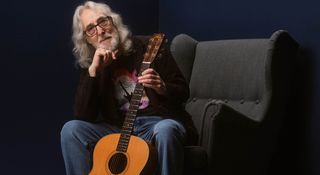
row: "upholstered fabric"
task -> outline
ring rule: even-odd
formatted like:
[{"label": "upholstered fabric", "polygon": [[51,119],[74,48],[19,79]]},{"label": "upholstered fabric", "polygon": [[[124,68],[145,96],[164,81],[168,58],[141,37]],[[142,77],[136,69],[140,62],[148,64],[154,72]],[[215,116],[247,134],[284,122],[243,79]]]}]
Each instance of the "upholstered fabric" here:
[{"label": "upholstered fabric", "polygon": [[205,175],[208,173],[207,162],[208,162],[206,152],[202,147],[196,146],[186,146],[184,149],[185,154],[184,157],[186,161],[185,160],[184,169],[184,175],[188,174],[193,175]]},{"label": "upholstered fabric", "polygon": [[209,161],[210,173],[231,174],[242,171],[248,174],[257,174],[261,175],[266,172],[277,142],[277,134],[286,115],[288,98],[292,67],[291,60],[295,59],[299,46],[286,31],[280,30],[273,33],[270,38],[221,40],[213,41],[198,41],[185,34],[178,35],[172,40],[171,51],[183,74],[189,82],[190,90],[190,99],[186,105],[186,109],[192,116],[200,135],[199,145],[207,151]]}]

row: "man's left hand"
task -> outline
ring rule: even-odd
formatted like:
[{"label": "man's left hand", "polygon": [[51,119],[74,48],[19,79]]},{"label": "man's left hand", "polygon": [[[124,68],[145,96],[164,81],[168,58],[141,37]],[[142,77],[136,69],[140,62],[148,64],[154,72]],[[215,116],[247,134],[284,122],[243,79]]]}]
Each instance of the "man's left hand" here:
[{"label": "man's left hand", "polygon": [[162,95],[166,95],[166,87],[164,82],[161,78],[160,76],[154,69],[150,68],[142,72],[142,75],[138,77],[138,83],[140,83],[145,87],[151,88],[155,90],[158,94]]}]

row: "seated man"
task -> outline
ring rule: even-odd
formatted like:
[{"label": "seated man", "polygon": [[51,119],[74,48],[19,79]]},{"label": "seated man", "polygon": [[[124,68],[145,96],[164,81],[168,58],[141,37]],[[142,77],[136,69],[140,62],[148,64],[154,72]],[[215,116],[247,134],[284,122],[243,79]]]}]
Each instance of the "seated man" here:
[{"label": "seated man", "polygon": [[133,129],[133,133],[143,139],[154,144],[158,153],[158,163],[157,174],[168,175],[182,175],[184,151],[184,145],[196,143],[197,133],[190,116],[185,112],[182,104],[189,98],[189,90],[188,85],[172,57],[168,48],[162,49],[160,55],[152,64],[152,68],[146,69],[141,76],[137,76],[147,45],[145,41],[131,36],[129,30],[122,22],[120,15],[115,13],[105,4],[88,1],[76,8],[73,19],[73,33],[74,53],[76,57],[76,62],[81,69],[79,82],[75,96],[74,108],[76,120],[69,121],[63,127],[61,133],[61,144],[67,175],[88,175],[92,167],[92,155],[95,145],[103,136],[113,133],[119,133],[128,108],[131,95],[136,83],[142,84],[144,88],[144,95],[141,101]]}]

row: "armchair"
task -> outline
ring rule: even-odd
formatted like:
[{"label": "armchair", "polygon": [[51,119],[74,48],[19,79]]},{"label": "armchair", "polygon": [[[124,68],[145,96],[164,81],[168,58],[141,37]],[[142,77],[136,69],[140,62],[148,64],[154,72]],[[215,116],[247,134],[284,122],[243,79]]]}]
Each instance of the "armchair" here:
[{"label": "armchair", "polygon": [[[290,91],[291,74],[293,70],[292,60],[295,59],[299,45],[286,31],[280,30],[273,33],[270,38],[254,39],[242,39],[207,41],[198,41],[185,34],[178,35],[172,40],[171,47],[172,54],[190,86],[190,98],[185,107],[191,115],[200,134],[199,146],[185,148],[185,174],[194,174],[235,175],[241,174],[252,175],[262,175],[267,174],[278,142],[279,131],[288,112],[288,102]],[[206,163],[208,157],[208,170]]]}]

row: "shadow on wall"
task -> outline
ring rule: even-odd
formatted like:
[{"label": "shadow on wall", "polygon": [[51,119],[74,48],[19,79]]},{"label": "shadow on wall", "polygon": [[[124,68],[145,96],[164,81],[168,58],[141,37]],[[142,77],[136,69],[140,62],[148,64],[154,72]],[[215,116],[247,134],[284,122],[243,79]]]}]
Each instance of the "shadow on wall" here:
[{"label": "shadow on wall", "polygon": [[307,123],[309,123],[309,118],[308,118],[311,114],[311,110],[312,92],[314,92],[314,81],[313,83],[315,73],[312,61],[313,55],[312,51],[306,48],[301,47],[299,51],[297,59],[293,61],[295,66],[291,88],[291,92],[289,106],[290,111],[288,117],[285,121],[284,125],[281,130],[280,134],[280,139],[278,147],[274,158],[271,165],[269,175],[284,174],[297,174],[302,175],[307,174],[311,174],[311,170],[307,167],[310,164],[307,151],[308,149],[306,144],[308,138],[306,138]]}]

